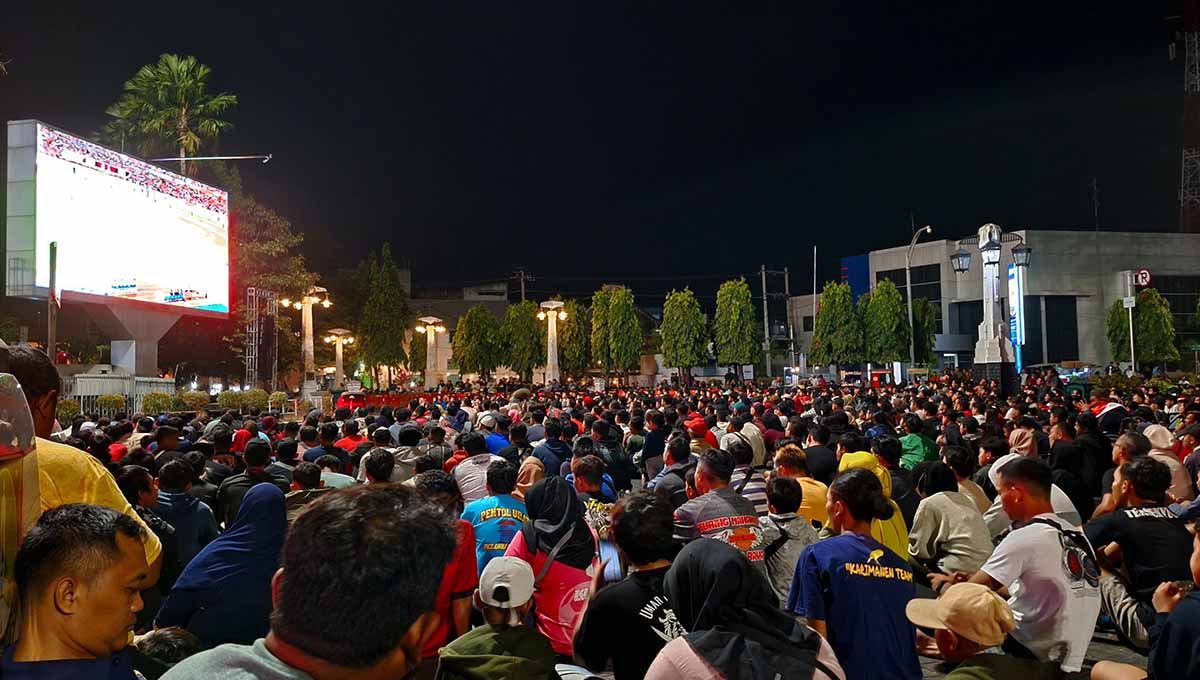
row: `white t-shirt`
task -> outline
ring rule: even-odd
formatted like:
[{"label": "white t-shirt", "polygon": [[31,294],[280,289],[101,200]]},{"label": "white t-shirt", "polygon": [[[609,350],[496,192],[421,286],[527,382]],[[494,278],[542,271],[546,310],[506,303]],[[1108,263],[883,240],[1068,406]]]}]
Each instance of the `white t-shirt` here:
[{"label": "white t-shirt", "polygon": [[488,496],[486,477],[487,470],[492,462],[505,459],[489,453],[482,453],[462,460],[453,469],[453,475],[459,487],[464,504]]},{"label": "white t-shirt", "polygon": [[[1079,671],[1094,630],[1101,605],[1098,587],[1089,583],[1084,577],[1073,578],[1066,568],[1062,535],[1052,527],[1033,522],[1011,532],[996,548],[981,570],[1010,590],[1009,602],[1017,626],[1010,634],[1042,660],[1059,663],[1063,671],[1072,672]],[[1053,513],[1043,513],[1035,519],[1049,519],[1067,529],[1073,528]]]}]

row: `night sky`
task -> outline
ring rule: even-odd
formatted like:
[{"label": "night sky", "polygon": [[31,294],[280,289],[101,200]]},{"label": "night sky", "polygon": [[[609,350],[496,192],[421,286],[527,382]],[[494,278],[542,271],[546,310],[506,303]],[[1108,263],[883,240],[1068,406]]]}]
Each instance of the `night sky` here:
[{"label": "night sky", "polygon": [[[1098,180],[1103,229],[1175,230],[1183,64],[1168,60],[1169,2],[961,2],[957,8],[901,10],[881,2],[724,3],[684,2],[409,3],[358,10],[356,3],[322,4],[321,11],[248,9],[240,3],[30,2],[6,3],[0,23],[0,50],[11,60],[9,77],[0,80],[0,117],[36,118],[82,134],[98,129],[129,75],[164,52],[194,55],[213,68],[212,87],[239,95],[234,131],[220,142],[220,153],[274,153],[270,165],[242,164],[247,187],[307,234],[306,253],[315,269],[328,276],[385,240],[412,263],[417,287],[503,277],[522,264],[539,277],[532,293],[588,293],[606,280],[631,283],[643,302],[688,282],[706,295],[727,275],[756,274],[759,266],[792,267],[794,290],[811,287],[811,245],[820,246],[822,279],[837,276],[837,257],[908,242],[910,218],[933,225],[937,236],[961,237],[989,220],[1007,227],[1076,228],[1092,226],[1091,178]],[[150,243],[130,249],[147,256],[171,244]]]}]

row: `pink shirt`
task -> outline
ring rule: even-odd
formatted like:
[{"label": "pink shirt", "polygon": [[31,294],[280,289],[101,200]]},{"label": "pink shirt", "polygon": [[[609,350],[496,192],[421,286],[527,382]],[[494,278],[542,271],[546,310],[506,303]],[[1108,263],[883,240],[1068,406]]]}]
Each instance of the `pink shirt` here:
[{"label": "pink shirt", "polygon": [[[550,642],[556,654],[573,655],[573,636],[576,625],[581,617],[589,595],[591,579],[588,571],[565,565],[555,560],[536,589],[533,595],[538,629]],[[523,533],[517,532],[504,555],[519,558],[529,563],[535,575],[539,574],[548,556],[540,551],[531,555],[525,543]]]},{"label": "pink shirt", "polygon": [[[724,676],[704,659],[696,653],[683,637],[678,637],[666,644],[648,669],[644,680],[723,680]],[[844,680],[845,672],[841,667],[832,648],[826,640],[822,639],[817,656],[818,660],[836,674],[832,677],[818,669],[813,672],[813,680]]]}]

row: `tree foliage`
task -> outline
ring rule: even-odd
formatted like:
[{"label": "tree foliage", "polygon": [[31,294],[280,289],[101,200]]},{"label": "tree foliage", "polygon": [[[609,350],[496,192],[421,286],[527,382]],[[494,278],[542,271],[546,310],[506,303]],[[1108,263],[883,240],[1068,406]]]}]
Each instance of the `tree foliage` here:
[{"label": "tree foliage", "polygon": [[370,366],[393,366],[405,363],[407,359],[404,344],[405,334],[412,322],[412,314],[408,304],[408,295],[402,286],[399,269],[392,257],[389,243],[384,243],[379,252],[374,258],[370,258],[369,277],[370,284],[368,297],[361,310],[357,326],[359,353],[363,361]]},{"label": "tree foliage", "polygon": [[744,277],[736,280],[725,281],[718,290],[714,322],[713,335],[718,365],[741,365],[754,363],[757,347],[755,331],[755,312],[749,287]]},{"label": "tree foliage", "polygon": [[611,286],[604,286],[593,294],[590,308],[591,312],[590,325],[590,347],[592,360],[607,372],[611,372],[614,367],[609,347],[609,309],[611,297]]},{"label": "tree foliage", "polygon": [[587,371],[590,366],[590,351],[591,319],[590,308],[573,299],[565,301],[563,309],[567,315],[567,319],[558,321],[558,353],[560,369],[563,373],[570,375],[581,375]]},{"label": "tree foliage", "polygon": [[[231,166],[218,163],[207,167],[211,180],[229,191],[231,220],[236,224],[236,229],[231,230],[231,250],[230,326],[226,328],[226,347],[220,347],[218,343],[199,343],[192,346],[191,352],[213,346],[221,354],[244,357],[245,331],[248,319],[244,296],[249,286],[275,291],[280,298],[297,299],[317,281],[317,277],[309,268],[299,251],[304,239],[303,234],[295,231],[288,220],[247,193],[244,189],[239,171]],[[299,320],[281,307],[276,320],[277,329],[279,370],[283,372],[300,364],[300,340],[297,335]],[[204,356],[188,355],[199,371],[213,374],[224,375],[222,356],[207,357],[205,351]],[[185,324],[177,324],[175,328],[179,329]]]},{"label": "tree foliage", "polygon": [[863,319],[865,352],[866,360],[876,364],[887,364],[908,359],[909,331],[907,319],[907,309],[900,293],[893,282],[884,278],[879,282],[869,298]]},{"label": "tree foliage", "polygon": [[410,336],[408,348],[408,358],[407,365],[410,372],[415,373],[424,373],[428,360],[428,340],[426,335],[413,331]]},{"label": "tree foliage", "polygon": [[173,400],[172,395],[164,392],[157,391],[153,391],[143,395],[141,408],[142,412],[148,415],[156,416],[170,411]]},{"label": "tree foliage", "polygon": [[623,372],[637,368],[643,344],[643,336],[634,303],[634,296],[629,288],[623,286],[613,287],[609,299],[609,304],[606,316],[609,336],[608,347],[612,366],[617,370]]},{"label": "tree foliage", "polygon": [[941,330],[937,323],[937,311],[934,305],[927,299],[918,297],[913,300],[914,355],[916,364],[931,365],[934,360],[934,353],[935,335]]},{"label": "tree foliage", "polygon": [[500,323],[488,308],[481,304],[473,307],[458,321],[452,342],[453,358],[461,373],[477,373],[486,381],[497,366],[502,364],[502,344],[500,338]]},{"label": "tree foliage", "polygon": [[698,302],[690,289],[685,287],[682,291],[671,290],[664,301],[662,322],[660,328],[661,349],[663,353],[666,366],[687,369],[706,362],[708,356],[707,347],[708,342],[705,319]]},{"label": "tree foliage", "polygon": [[206,408],[210,404],[211,399],[209,394],[196,390],[186,390],[178,393],[177,397],[187,410],[194,411],[200,411]]},{"label": "tree foliage", "polygon": [[265,390],[261,388],[253,388],[242,393],[242,406],[248,409],[255,408],[261,410],[267,409],[269,405],[269,393]]},{"label": "tree foliage", "polygon": [[220,408],[224,409],[237,410],[242,408],[244,401],[242,392],[235,390],[229,390],[221,392],[217,396],[217,402]]},{"label": "tree foliage", "polygon": [[[233,126],[221,116],[237,104],[236,96],[229,93],[214,93],[209,91],[208,82],[211,70],[192,56],[183,57],[164,53],[156,63],[143,65],[125,85],[122,96],[104,112],[113,119],[104,128],[101,134],[104,141],[119,148],[131,143],[134,149],[144,156],[177,152],[179,157],[196,156],[203,143],[212,142]],[[187,175],[191,166],[181,159],[180,172]]]},{"label": "tree foliage", "polygon": [[81,412],[80,404],[77,400],[69,399],[61,399],[57,402],[56,409],[56,416],[60,424],[71,423],[76,415]]},{"label": "tree foliage", "polygon": [[824,285],[814,326],[814,333],[810,355],[812,363],[816,365],[832,364],[843,365],[859,363],[863,360],[864,351],[863,344],[864,338],[861,320],[854,308],[849,284],[829,282]]},{"label": "tree foliage", "polygon": [[500,329],[503,359],[501,363],[517,374],[525,381],[531,381],[534,368],[545,365],[546,359],[546,329],[537,318],[538,305],[529,299],[509,306],[506,310]]},{"label": "tree foliage", "polygon": [[[1181,358],[1176,344],[1174,320],[1167,302],[1155,288],[1145,288],[1138,293],[1133,313],[1134,341],[1138,365],[1154,365],[1177,361]],[[1112,354],[1117,361],[1129,361],[1129,336],[1128,313],[1120,300],[1116,300],[1109,308],[1106,319],[1106,333]]]}]

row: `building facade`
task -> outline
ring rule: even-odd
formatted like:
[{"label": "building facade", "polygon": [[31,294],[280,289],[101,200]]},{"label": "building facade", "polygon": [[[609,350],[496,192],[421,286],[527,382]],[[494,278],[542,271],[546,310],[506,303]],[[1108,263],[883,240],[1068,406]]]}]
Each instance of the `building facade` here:
[{"label": "building facade", "polygon": [[[1072,361],[1103,365],[1112,359],[1106,335],[1106,315],[1111,304],[1127,295],[1128,272],[1146,269],[1152,274],[1150,284],[1168,300],[1182,344],[1185,366],[1189,360],[1187,348],[1200,339],[1196,326],[1197,301],[1200,296],[1200,234],[1032,230],[1012,231],[1034,250],[1025,275],[1024,297],[1025,343],[1020,349],[1024,366]],[[967,273],[955,273],[950,256],[960,248],[955,240],[920,242],[913,250],[911,266],[912,296],[929,300],[939,312],[940,332],[935,339],[936,368],[971,365],[982,316],[982,266],[976,245],[963,246],[973,257]],[[907,245],[843,259],[843,279],[850,282],[856,295],[863,293],[863,274],[871,290],[883,279],[892,280],[906,300],[905,257]],[[798,350],[807,352],[812,338],[814,300],[812,295],[790,297],[787,310],[797,331]],[[1008,312],[1007,287],[1002,274],[1012,261],[1011,248],[1021,242],[1004,242],[1001,260],[1002,309]]]}]

